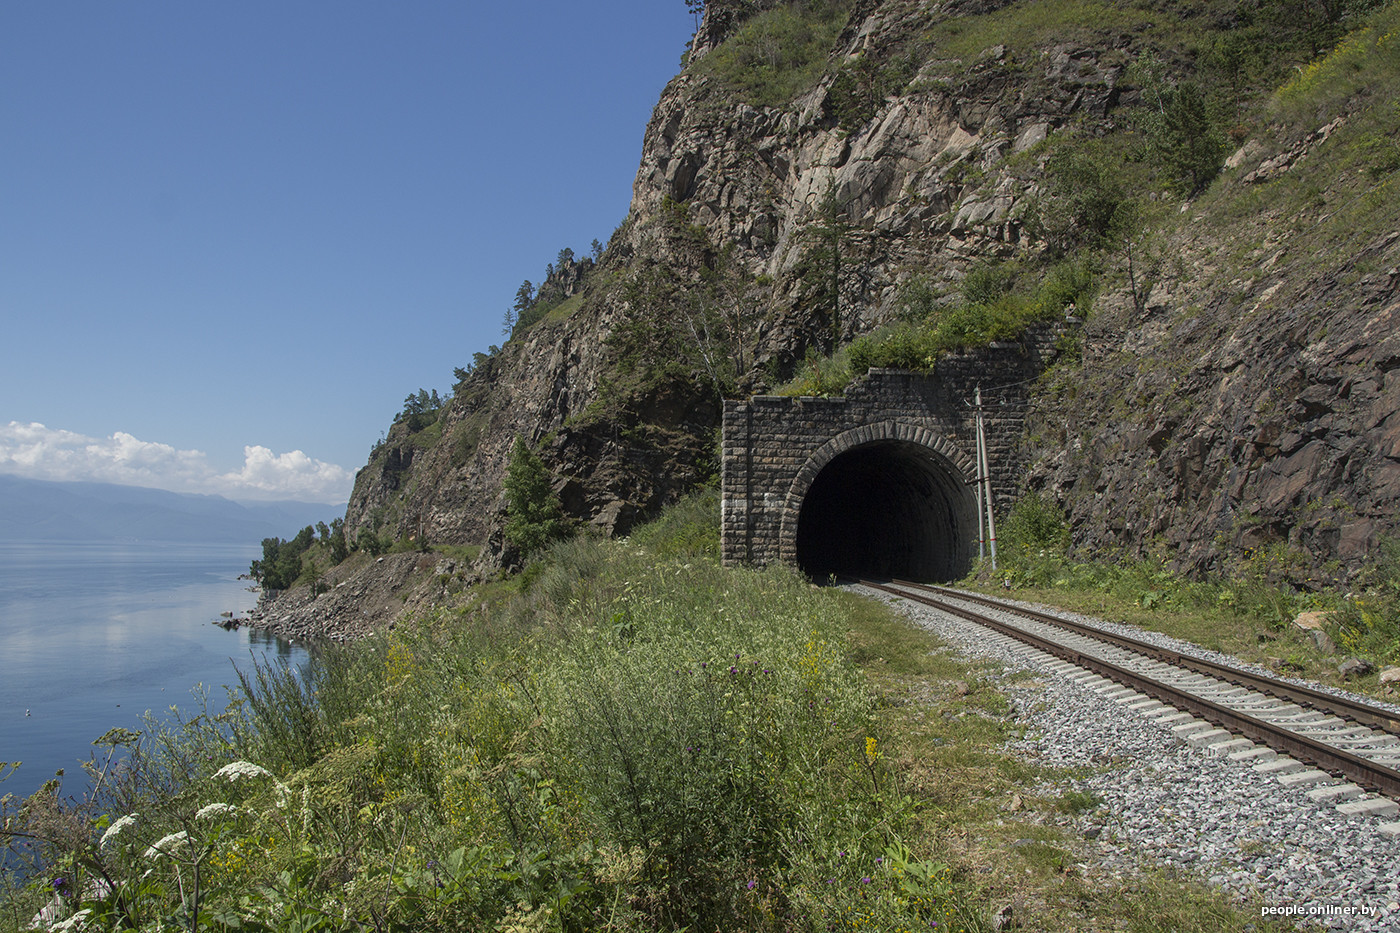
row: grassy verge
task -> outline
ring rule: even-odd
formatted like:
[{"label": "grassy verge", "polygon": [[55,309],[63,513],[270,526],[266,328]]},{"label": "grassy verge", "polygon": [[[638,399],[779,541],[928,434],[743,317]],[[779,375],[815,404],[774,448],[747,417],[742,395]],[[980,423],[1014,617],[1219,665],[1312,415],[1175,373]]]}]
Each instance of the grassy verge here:
[{"label": "grassy verge", "polygon": [[[1394,700],[1396,686],[1378,683],[1379,670],[1400,663],[1400,541],[1383,539],[1367,566],[1354,576],[1348,589],[1298,585],[1300,561],[1284,547],[1263,548],[1238,556],[1227,572],[1210,579],[1188,580],[1159,561],[1071,560],[1066,554],[1071,535],[1064,515],[1054,503],[1036,493],[1021,497],[999,526],[1003,530],[999,570],[981,566],[965,583],[997,595],[1009,595],[1161,632],[1280,671],[1335,685],[1344,683],[1338,663],[1354,655],[1373,665],[1372,673],[1345,681],[1348,688]],[[1331,644],[1328,650],[1294,622],[1303,613],[1313,614]]]},{"label": "grassy verge", "polygon": [[[990,575],[968,582],[991,595],[1009,596],[1066,610],[1088,614],[1179,638],[1274,670],[1394,701],[1397,693],[1393,686],[1380,684],[1375,674],[1345,680],[1338,670],[1339,662],[1356,655],[1380,666],[1395,663],[1400,653],[1394,610],[1373,610],[1365,600],[1334,592],[1303,594],[1283,586],[1247,580],[1189,582],[1149,561],[1128,566],[1065,563],[1061,574],[1049,582],[1014,585],[1009,593],[1000,582],[1005,574]],[[1306,632],[1290,624],[1292,617],[1306,611],[1320,611],[1336,650],[1323,652]],[[1242,591],[1252,591],[1259,601],[1237,606],[1232,604]]]},{"label": "grassy verge", "polygon": [[531,573],[458,611],[323,656],[301,675],[271,666],[250,671],[233,705],[101,739],[107,758],[93,763],[94,796],[65,800],[58,780],[24,802],[7,797],[0,813],[9,854],[0,901],[0,930],[21,930],[47,903],[100,929],[569,931],[576,930],[990,930],[997,910],[1010,905],[1028,929],[1242,930],[1247,913],[1187,881],[1153,875],[1106,883],[1083,866],[1072,813],[1094,802],[1047,788],[1062,777],[1004,750],[1018,730],[992,670],[963,662],[877,603],[814,588],[788,571],[732,571],[718,566],[714,496],[686,502],[626,542],[577,540],[556,546]]},{"label": "grassy verge", "polygon": [[909,801],[896,793],[866,683],[847,651],[850,607],[785,571],[732,572],[717,565],[713,501],[688,507],[630,542],[579,540],[556,546],[511,597],[430,618],[343,650],[328,650],[303,674],[268,666],[250,671],[233,706],[104,739],[114,758],[93,765],[94,796],[65,800],[58,780],[27,800],[6,799],[0,815],[11,857],[0,902],[0,929],[20,929],[59,892],[57,910],[101,928],[289,930],[824,930],[836,916],[880,930],[922,929],[966,915],[966,929],[980,929],[975,906],[911,834]]}]

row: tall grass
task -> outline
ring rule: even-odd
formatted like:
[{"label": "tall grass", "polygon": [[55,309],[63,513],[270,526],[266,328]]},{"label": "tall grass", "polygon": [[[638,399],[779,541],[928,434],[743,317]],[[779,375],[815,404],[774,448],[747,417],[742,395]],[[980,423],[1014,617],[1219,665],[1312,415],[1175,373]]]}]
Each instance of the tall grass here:
[{"label": "tall grass", "polygon": [[[885,764],[867,685],[847,654],[850,602],[832,598],[789,571],[724,571],[714,553],[718,506],[713,494],[684,504],[630,541],[575,540],[552,547],[524,590],[507,602],[466,615],[442,614],[320,658],[305,672],[258,667],[244,676],[238,701],[218,719],[204,717],[156,746],[146,736],[122,738],[136,750],[126,794],[63,802],[53,787],[27,802],[7,801],[3,815],[12,849],[28,858],[33,878],[64,878],[59,914],[82,910],[102,928],[303,930],[818,930],[833,916],[857,910],[878,929],[926,929],[938,918],[971,913],[956,890],[900,838],[908,808]],[[7,893],[0,929],[21,929],[56,889],[36,883]],[[24,849],[16,832],[47,837],[40,849]],[[148,770],[161,781],[133,781]]]}]

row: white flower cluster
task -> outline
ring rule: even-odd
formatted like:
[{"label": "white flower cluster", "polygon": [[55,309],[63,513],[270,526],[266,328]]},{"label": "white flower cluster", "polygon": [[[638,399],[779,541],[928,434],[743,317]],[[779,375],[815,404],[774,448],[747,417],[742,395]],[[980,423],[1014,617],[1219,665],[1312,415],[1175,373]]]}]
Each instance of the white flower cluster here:
[{"label": "white flower cluster", "polygon": [[201,808],[196,814],[196,819],[202,820],[207,818],[228,815],[236,814],[240,812],[238,807],[229,804],[216,802],[207,805]]},{"label": "white flower cluster", "polygon": [[231,782],[235,782],[240,779],[249,779],[257,777],[268,777],[272,775],[265,769],[248,761],[235,761],[219,769],[215,774],[214,778],[224,778]]},{"label": "white flower cluster", "polygon": [[154,858],[160,855],[170,856],[173,851],[188,842],[187,832],[181,831],[166,836],[151,845],[145,852],[143,858]]},{"label": "white flower cluster", "polygon": [[133,813],[121,817],[112,823],[102,836],[99,843],[99,848],[105,847],[109,841],[119,835],[122,831],[136,822],[138,814]]}]

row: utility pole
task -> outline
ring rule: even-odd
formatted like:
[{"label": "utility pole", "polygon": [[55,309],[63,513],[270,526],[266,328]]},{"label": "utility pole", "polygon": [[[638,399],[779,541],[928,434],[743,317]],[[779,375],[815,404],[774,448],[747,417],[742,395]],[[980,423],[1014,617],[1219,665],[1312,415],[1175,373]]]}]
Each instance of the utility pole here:
[{"label": "utility pole", "polygon": [[980,383],[976,388],[974,401],[978,484],[979,538],[984,536],[983,523],[985,508],[985,532],[987,548],[983,548],[983,542],[979,540],[979,559],[989,550],[993,571],[997,570],[996,547],[996,537],[994,521],[992,489],[988,455],[984,427]]}]

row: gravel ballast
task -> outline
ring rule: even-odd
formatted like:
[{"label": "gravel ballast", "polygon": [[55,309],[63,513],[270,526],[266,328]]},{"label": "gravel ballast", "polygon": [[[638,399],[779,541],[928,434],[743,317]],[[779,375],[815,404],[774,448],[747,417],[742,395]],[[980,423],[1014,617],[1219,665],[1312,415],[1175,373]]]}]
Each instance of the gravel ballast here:
[{"label": "gravel ballast", "polygon": [[[1290,789],[1247,765],[1190,745],[1157,724],[1050,668],[1051,658],[987,635],[987,630],[929,608],[857,587],[859,591],[896,604],[907,617],[971,657],[996,661],[1007,671],[1032,671],[1036,681],[1009,681],[1000,685],[1027,731],[1011,749],[1044,764],[1089,774],[1064,788],[1091,792],[1102,804],[1082,819],[1086,856],[1116,874],[1130,874],[1145,864],[1175,867],[1232,893],[1256,895],[1273,910],[1334,929],[1380,932],[1400,928],[1400,838],[1382,831],[1383,818],[1342,816],[1332,805],[1308,799],[1306,786]],[[1237,660],[1158,634],[1064,613],[1065,617],[1124,632],[1142,640],[1247,667]]]}]

